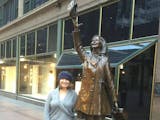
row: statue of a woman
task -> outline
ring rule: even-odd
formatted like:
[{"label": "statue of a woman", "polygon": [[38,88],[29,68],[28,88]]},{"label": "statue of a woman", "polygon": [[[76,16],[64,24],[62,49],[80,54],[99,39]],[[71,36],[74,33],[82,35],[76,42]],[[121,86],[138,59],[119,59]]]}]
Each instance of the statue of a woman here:
[{"label": "statue of a woman", "polygon": [[71,9],[70,15],[72,19],[74,27],[73,35],[74,45],[75,48],[83,63],[82,83],[80,92],[79,93],[78,100],[76,105],[76,109],[79,115],[86,119],[87,120],[104,120],[105,116],[106,116],[112,112],[112,108],[114,105],[117,109],[118,107],[117,100],[117,96],[115,90],[111,73],[108,59],[106,43],[103,37],[97,35],[93,36],[92,41],[91,39],[91,44],[90,48],[91,52],[90,54],[86,53],[86,52],[81,43],[80,38],[80,32],[79,27],[76,10],[76,4],[72,10]]}]

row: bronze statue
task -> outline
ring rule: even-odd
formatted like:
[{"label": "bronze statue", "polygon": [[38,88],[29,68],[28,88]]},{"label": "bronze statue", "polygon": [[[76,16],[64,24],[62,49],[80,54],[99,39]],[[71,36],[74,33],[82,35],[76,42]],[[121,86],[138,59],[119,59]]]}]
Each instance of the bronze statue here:
[{"label": "bronze statue", "polygon": [[70,12],[70,15],[72,19],[74,27],[73,35],[74,45],[75,48],[83,63],[82,83],[77,102],[76,107],[77,112],[78,110],[78,115],[86,120],[104,120],[105,116],[112,113],[112,112],[113,105],[115,109],[118,109],[117,98],[113,82],[112,74],[111,73],[108,59],[106,43],[103,37],[97,35],[93,36],[90,47],[91,49],[91,54],[86,53],[86,52],[82,45],[80,41],[80,33],[78,21],[77,10],[76,12],[77,5],[75,2]]}]

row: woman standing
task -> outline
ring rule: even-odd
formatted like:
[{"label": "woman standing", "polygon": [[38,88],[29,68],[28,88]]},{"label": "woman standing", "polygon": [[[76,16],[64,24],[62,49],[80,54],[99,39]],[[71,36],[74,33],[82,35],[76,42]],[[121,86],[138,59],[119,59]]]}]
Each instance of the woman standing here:
[{"label": "woman standing", "polygon": [[59,86],[55,89],[49,93],[47,100],[45,104],[45,120],[74,120],[74,106],[76,102],[77,96],[76,92],[73,90],[72,90],[70,86],[72,81],[73,81],[72,75],[68,72],[67,71],[63,71],[59,73],[58,78],[59,82]]}]

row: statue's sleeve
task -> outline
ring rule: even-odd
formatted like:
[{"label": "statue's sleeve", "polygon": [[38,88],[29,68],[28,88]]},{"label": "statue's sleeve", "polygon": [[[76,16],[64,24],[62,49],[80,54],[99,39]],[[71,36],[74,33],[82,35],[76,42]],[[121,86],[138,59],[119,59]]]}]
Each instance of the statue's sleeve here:
[{"label": "statue's sleeve", "polygon": [[80,31],[77,29],[79,28],[75,29],[74,29],[73,33],[73,37],[74,47],[77,52],[79,56],[82,61],[83,63],[85,59],[85,53],[86,53],[81,43],[80,38]]},{"label": "statue's sleeve", "polygon": [[108,58],[105,65],[105,75],[107,78],[106,77],[108,90],[110,92],[109,95],[111,95],[112,103],[117,102],[117,97],[115,87],[113,81],[113,77],[111,73],[110,66],[108,60]]}]

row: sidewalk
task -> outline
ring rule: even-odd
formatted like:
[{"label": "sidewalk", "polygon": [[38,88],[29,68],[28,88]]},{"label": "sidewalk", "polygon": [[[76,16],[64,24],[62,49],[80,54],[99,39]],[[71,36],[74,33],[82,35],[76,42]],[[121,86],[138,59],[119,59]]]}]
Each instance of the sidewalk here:
[{"label": "sidewalk", "polygon": [[0,95],[0,120],[43,120],[43,107],[38,106],[31,104],[20,101],[13,99],[8,98]]}]

